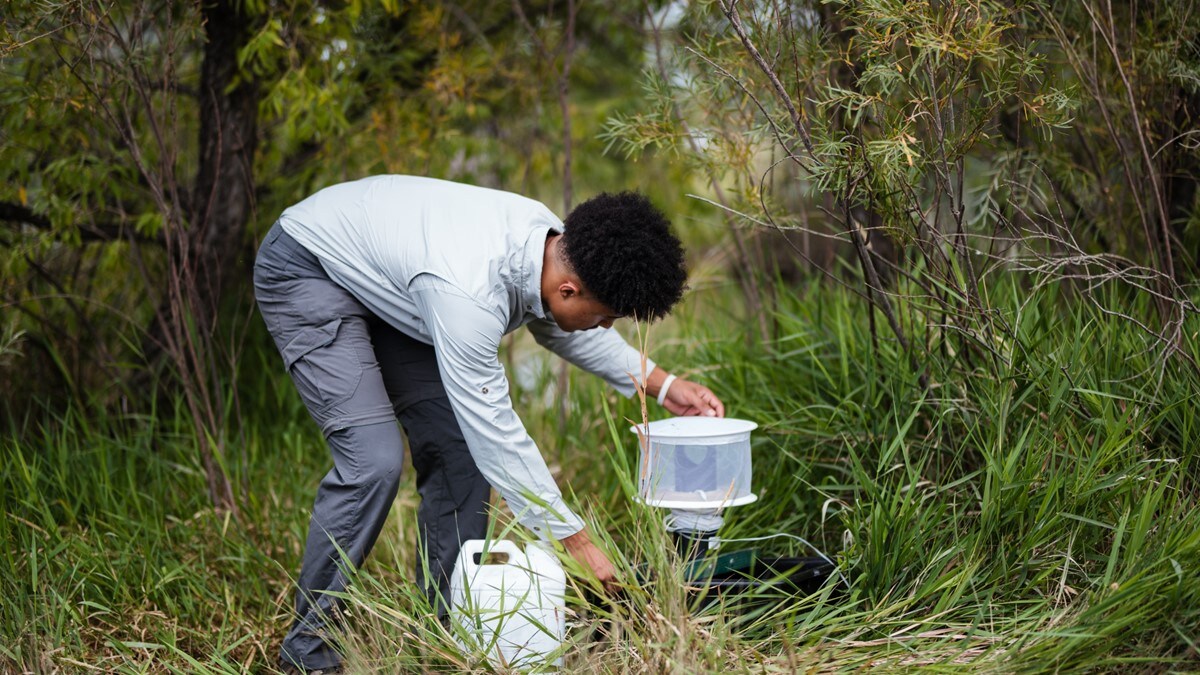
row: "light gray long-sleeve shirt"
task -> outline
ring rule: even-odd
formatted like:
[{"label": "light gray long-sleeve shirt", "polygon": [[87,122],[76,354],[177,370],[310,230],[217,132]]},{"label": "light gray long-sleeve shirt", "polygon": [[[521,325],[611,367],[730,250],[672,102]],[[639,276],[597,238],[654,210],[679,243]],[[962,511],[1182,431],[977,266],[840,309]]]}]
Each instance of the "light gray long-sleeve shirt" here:
[{"label": "light gray long-sleeve shirt", "polygon": [[[544,204],[515,194],[429,178],[402,176],[378,176],[328,187],[284,211],[280,219],[283,229],[318,258],[329,276],[385,321],[408,336],[434,346],[443,382],[473,458],[486,479],[499,491],[520,521],[543,537],[561,539],[580,530],[584,523],[568,508],[537,447],[513,409],[507,379],[497,354],[502,336],[525,324],[538,342],[570,362],[601,377],[627,397],[635,393],[632,376],[642,378],[641,354],[610,328],[568,333],[558,328],[542,303],[541,282],[545,242],[551,231],[562,232],[563,224]],[[644,372],[650,373],[655,364],[647,359]]]}]

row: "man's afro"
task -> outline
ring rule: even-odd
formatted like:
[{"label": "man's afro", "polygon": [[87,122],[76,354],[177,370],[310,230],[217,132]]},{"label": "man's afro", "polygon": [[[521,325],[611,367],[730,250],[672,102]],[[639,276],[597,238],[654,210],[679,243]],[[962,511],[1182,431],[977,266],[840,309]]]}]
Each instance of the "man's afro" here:
[{"label": "man's afro", "polygon": [[566,218],[563,241],[566,259],[585,287],[601,302],[622,316],[632,316],[646,320],[663,318],[681,297],[686,285],[687,273],[682,245],[672,232],[667,218],[643,195],[629,191],[616,194],[603,193],[578,205]]}]

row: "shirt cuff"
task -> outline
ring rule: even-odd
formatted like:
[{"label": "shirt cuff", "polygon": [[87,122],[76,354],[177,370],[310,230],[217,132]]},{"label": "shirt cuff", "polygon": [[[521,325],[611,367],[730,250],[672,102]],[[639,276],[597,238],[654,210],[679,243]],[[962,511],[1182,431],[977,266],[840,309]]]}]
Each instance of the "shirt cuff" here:
[{"label": "shirt cuff", "polygon": [[530,508],[529,512],[515,514],[520,523],[531,530],[543,541],[564,539],[584,529],[585,525],[582,519],[573,513],[562,498],[558,497],[545,508]]}]

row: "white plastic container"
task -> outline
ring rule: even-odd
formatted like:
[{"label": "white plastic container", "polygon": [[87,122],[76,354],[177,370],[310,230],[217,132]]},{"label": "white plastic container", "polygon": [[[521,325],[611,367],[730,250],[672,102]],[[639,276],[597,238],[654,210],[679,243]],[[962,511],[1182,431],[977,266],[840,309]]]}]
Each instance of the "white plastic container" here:
[{"label": "white plastic container", "polygon": [[631,427],[641,438],[641,454],[639,464],[639,496],[646,503],[652,506],[676,509],[717,509],[751,503],[758,498],[751,490],[751,465],[750,432],[757,427],[756,423],[741,419],[702,417],[677,417]]},{"label": "white plastic container", "polygon": [[[469,540],[464,543],[457,559],[451,582],[451,618],[463,629],[461,647],[486,652],[493,666],[519,669],[561,664],[561,656],[549,661],[548,657],[559,648],[565,637],[565,574],[557,559],[548,551],[536,545],[529,545],[523,552],[514,542],[506,540]],[[502,563],[486,563],[481,559],[486,554],[507,554],[507,561]]]}]

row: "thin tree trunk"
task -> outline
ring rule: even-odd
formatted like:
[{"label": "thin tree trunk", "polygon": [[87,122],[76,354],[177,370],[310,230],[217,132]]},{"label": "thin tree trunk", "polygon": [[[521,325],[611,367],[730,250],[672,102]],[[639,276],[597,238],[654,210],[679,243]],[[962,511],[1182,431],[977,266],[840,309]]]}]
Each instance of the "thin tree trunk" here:
[{"label": "thin tree trunk", "polygon": [[188,408],[199,436],[198,443],[210,495],[215,507],[238,511],[233,489],[224,465],[228,419],[219,385],[213,332],[224,287],[232,276],[245,268],[246,256],[241,256],[246,228],[252,216],[254,188],[253,163],[257,140],[257,110],[262,91],[255,78],[239,71],[238,54],[253,34],[255,21],[236,0],[217,0],[202,5],[206,41],[200,81],[199,163],[187,207],[186,226],[179,222],[169,244],[172,276],[167,309],[170,356],[179,372]]},{"label": "thin tree trunk", "polygon": [[[252,217],[254,206],[253,162],[257,143],[257,109],[262,96],[260,84],[248,73],[239,73],[237,55],[252,36],[254,18],[246,16],[243,3],[233,0],[219,0],[204,4],[206,42],[200,89],[199,167],[195,179],[190,208],[190,237],[198,256],[199,288],[202,310],[214,310],[226,280],[245,266],[244,252],[246,227]],[[232,89],[228,88],[233,81],[240,82]]]}]

